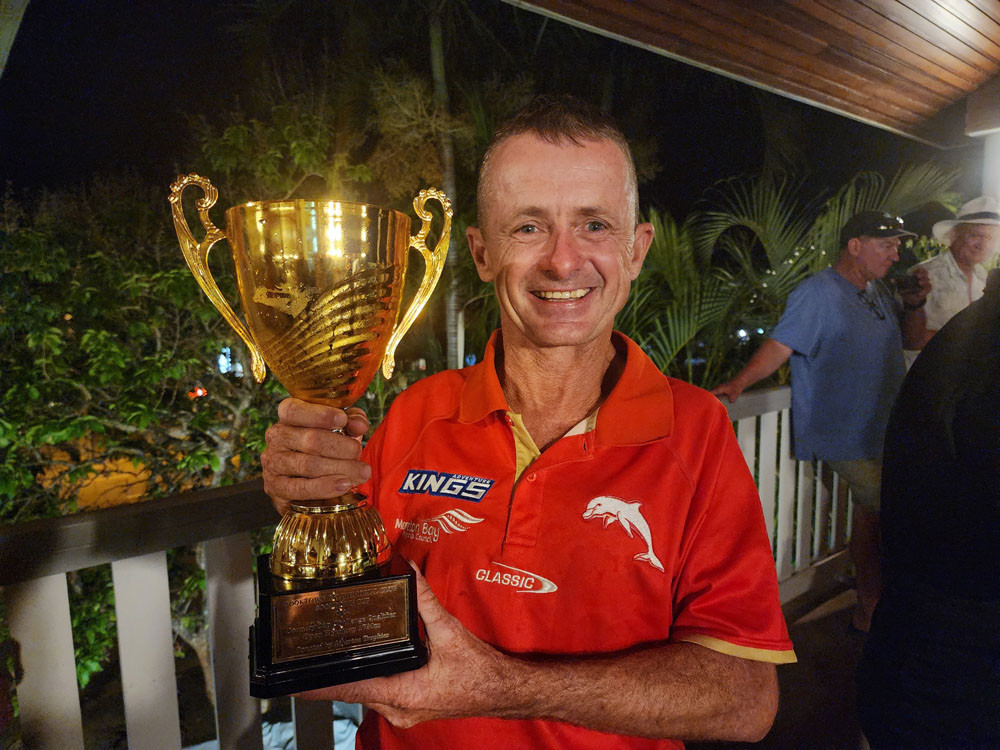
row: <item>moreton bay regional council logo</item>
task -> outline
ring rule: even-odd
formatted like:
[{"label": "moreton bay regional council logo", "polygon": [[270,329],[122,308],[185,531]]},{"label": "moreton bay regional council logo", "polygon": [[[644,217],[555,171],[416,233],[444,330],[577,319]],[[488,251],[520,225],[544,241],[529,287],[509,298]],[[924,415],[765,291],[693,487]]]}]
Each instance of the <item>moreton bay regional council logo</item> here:
[{"label": "moreton bay regional council logo", "polygon": [[432,543],[438,541],[441,533],[450,534],[457,532],[465,532],[473,525],[481,522],[485,519],[476,517],[460,509],[452,509],[428,519],[417,521],[406,521],[397,517],[395,524],[395,528],[402,531],[403,537],[416,541]]}]

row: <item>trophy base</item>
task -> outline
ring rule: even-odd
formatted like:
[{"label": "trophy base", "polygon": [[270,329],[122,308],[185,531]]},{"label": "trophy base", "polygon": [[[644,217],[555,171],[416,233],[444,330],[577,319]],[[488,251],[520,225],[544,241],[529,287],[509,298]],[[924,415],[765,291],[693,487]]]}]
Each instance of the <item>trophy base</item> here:
[{"label": "trophy base", "polygon": [[289,581],[270,574],[269,554],[257,557],[258,613],[250,630],[250,695],[257,698],[272,698],[309,690],[417,669],[427,663],[427,650],[419,634],[416,607],[416,583],[414,571],[398,558],[393,558],[387,574],[377,571],[369,575],[345,581]]}]

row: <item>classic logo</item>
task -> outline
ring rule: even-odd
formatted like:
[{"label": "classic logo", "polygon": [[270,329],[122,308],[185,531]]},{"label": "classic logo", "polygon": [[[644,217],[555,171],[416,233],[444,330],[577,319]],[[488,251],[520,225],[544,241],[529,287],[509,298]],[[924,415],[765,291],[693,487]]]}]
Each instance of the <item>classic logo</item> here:
[{"label": "classic logo", "polygon": [[436,516],[422,521],[407,521],[397,518],[395,522],[395,528],[402,531],[404,537],[412,540],[432,543],[438,541],[441,531],[447,534],[467,531],[470,526],[481,522],[485,519],[473,516],[460,509],[452,509]]},{"label": "classic logo", "polygon": [[648,550],[635,555],[634,559],[648,563],[659,571],[664,572],[664,567],[653,551],[652,538],[649,527],[640,509],[642,505],[638,502],[630,502],[611,496],[601,496],[591,500],[583,514],[585,520],[596,518],[601,518],[605,529],[616,520],[631,539],[636,533],[642,538]]},{"label": "classic logo", "polygon": [[410,469],[407,473],[398,491],[407,494],[428,494],[433,496],[459,498],[473,502],[480,502],[495,482],[494,480],[485,478],[427,470]]},{"label": "classic logo", "polygon": [[[531,593],[540,594],[556,592],[558,588],[555,583],[534,573],[496,562],[491,562],[491,567],[478,569],[475,574],[476,581],[510,587],[516,589],[518,593]],[[503,572],[493,568],[504,568]]]}]

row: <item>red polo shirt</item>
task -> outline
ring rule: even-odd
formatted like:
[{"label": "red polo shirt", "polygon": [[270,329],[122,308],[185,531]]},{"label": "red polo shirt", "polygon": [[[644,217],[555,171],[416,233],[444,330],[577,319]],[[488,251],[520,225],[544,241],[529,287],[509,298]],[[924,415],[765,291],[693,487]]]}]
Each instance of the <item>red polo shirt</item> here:
[{"label": "red polo shirt", "polygon": [[[515,442],[509,411],[493,365],[497,335],[491,339],[481,365],[437,374],[410,387],[398,397],[365,449],[374,474],[365,490],[374,500],[397,551],[418,564],[441,603],[477,637],[510,653],[573,655],[620,651],[644,643],[689,641],[746,658],[781,663],[795,660],[779,604],[776,575],[758,495],[722,403],[708,392],[664,376],[631,340],[614,334],[627,355],[623,374],[597,414],[595,430],[562,438],[542,453],[516,480]],[[372,712],[359,733],[365,748],[680,747],[679,743],[609,735],[560,722],[484,719],[434,721],[400,731]]]}]

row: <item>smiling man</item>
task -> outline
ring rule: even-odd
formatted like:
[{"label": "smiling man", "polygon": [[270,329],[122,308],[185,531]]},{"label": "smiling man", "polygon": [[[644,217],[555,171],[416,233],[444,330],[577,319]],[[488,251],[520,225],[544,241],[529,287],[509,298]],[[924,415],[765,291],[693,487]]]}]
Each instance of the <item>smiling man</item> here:
[{"label": "smiling man", "polygon": [[986,266],[997,251],[1000,240],[1000,201],[990,196],[982,196],[963,205],[955,219],[939,221],[931,228],[936,241],[949,246],[943,252],[917,265],[914,269],[923,269],[930,279],[932,290],[925,300],[927,304],[905,309],[904,330],[912,329],[908,336],[911,343],[907,348],[907,361],[911,365],[918,353],[934,334],[956,314],[978,299],[982,297],[987,275]]},{"label": "smiling man", "polygon": [[[765,342],[735,378],[712,391],[734,402],[746,388],[773,373],[791,358],[793,449],[798,460],[821,459],[851,486],[854,510],[850,551],[856,571],[858,602],[852,618],[853,628],[867,632],[880,590],[879,557],[879,502],[882,446],[889,413],[904,376],[902,310],[890,291],[881,282],[899,256],[900,237],[914,234],[904,229],[902,219],[882,211],[864,211],[847,220],[840,234],[841,251],[835,263],[800,283],[789,296],[783,316]],[[904,307],[918,309],[931,288],[925,271],[915,271],[920,286],[902,292]]]},{"label": "smiling man", "polygon": [[488,344],[482,364],[425,378],[401,394],[362,452],[359,440],[368,423],[360,409],[341,411],[289,399],[282,403],[262,458],[266,488],[281,511],[289,500],[330,497],[358,482],[382,515],[396,550],[418,568],[419,612],[426,626],[430,662],[413,672],[315,691],[308,697],[362,702],[372,709],[359,732],[362,747],[677,748],[679,738],[759,740],[773,721],[778,696],[774,664],[794,660],[778,601],[776,579],[759,500],[724,408],[706,392],[664,376],[633,342],[611,330],[652,241],[652,226],[637,223],[637,183],[626,141],[607,117],[574,98],[539,98],[498,132],[484,159],[479,187],[480,226],[468,229],[468,243],[481,279],[495,284],[502,324]]}]

